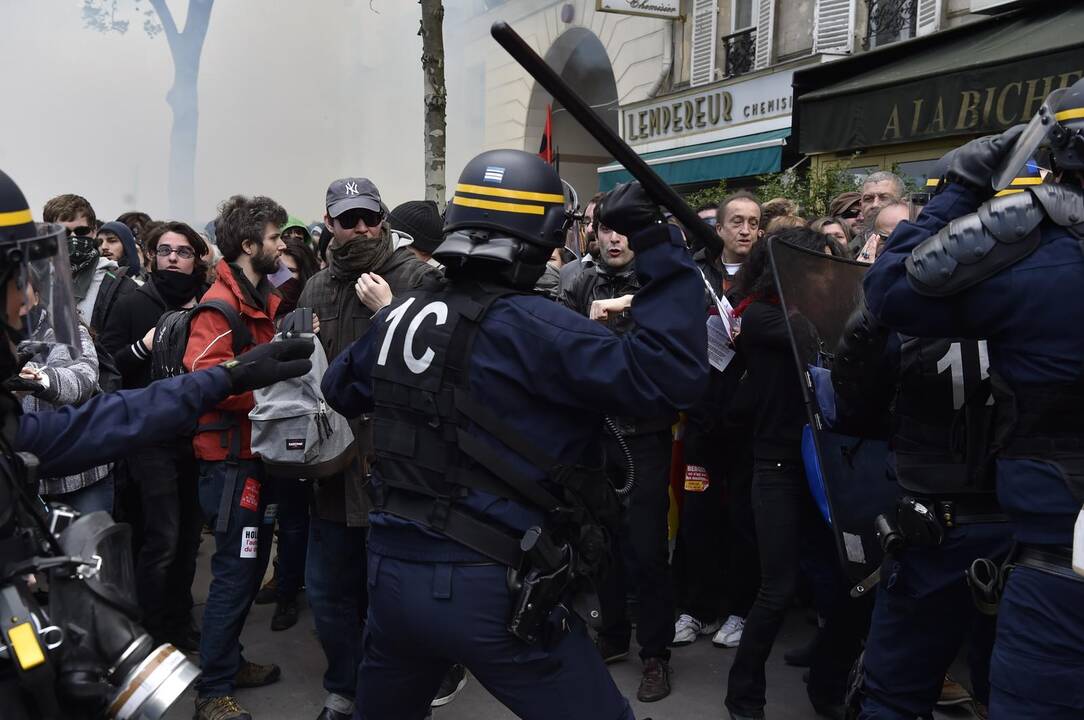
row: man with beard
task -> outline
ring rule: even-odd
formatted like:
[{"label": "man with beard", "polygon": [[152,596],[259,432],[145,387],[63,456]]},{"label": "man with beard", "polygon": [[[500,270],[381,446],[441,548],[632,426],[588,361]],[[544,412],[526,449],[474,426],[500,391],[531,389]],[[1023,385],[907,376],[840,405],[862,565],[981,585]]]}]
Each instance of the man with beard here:
[{"label": "man with beard", "polygon": [[[259,460],[251,453],[251,424],[247,415],[255,405],[251,391],[229,397],[200,418],[193,444],[199,467],[198,493],[204,519],[214,532],[216,548],[211,563],[213,576],[204,612],[200,648],[202,675],[196,686],[196,720],[250,720],[251,716],[233,698],[234,688],[263,686],[277,681],[281,673],[277,664],[260,665],[244,660],[238,638],[268,563],[275,512],[269,499],[272,489]],[[277,270],[282,249],[280,227],[288,221],[286,211],[271,198],[235,196],[223,203],[215,223],[216,239],[223,258],[216,267],[216,279],[202,300],[220,300],[235,309],[251,335],[253,346],[270,342],[276,331],[274,320],[280,300],[266,277]],[[191,318],[183,366],[193,372],[229,361],[235,356],[229,319],[220,312],[206,311]],[[179,249],[171,244],[167,260]]]},{"label": "man with beard", "polygon": [[[370,504],[364,490],[365,473],[372,450],[372,430],[367,419],[351,421],[360,457],[346,473],[319,481],[315,488],[315,513],[311,520],[305,582],[307,596],[328,665],[323,682],[328,694],[320,720],[338,720],[353,715],[358,665],[362,657],[362,622],[368,606],[366,586],[366,533]],[[331,183],[327,189],[325,223],[331,236],[327,251],[328,266],[310,279],[299,298],[299,306],[312,308],[321,321],[319,337],[330,363],[368,330],[374,311],[397,295],[415,289],[436,287],[442,276],[438,270],[417,258],[407,245],[394,250],[386,210],[376,186],[367,178],[342,178]],[[375,294],[379,299],[367,302]]]},{"label": "man with beard", "polygon": [[[168,642],[186,651],[199,650],[199,636],[190,615],[193,604],[191,593],[202,522],[198,503],[196,461],[189,437],[150,446],[128,456],[129,472],[134,481],[142,529],[142,541],[136,559],[136,578],[145,627],[158,642]],[[146,247],[155,260],[146,282],[135,291],[120,298],[101,335],[101,343],[115,359],[125,388],[142,388],[152,383],[151,358],[156,326],[163,313],[193,306],[206,290],[206,268],[201,259],[208,247],[198,232],[182,222],[168,222],[156,226],[147,237]],[[102,232],[118,224],[125,233],[128,229],[119,223],[106,223]]]},{"label": "man with beard", "polygon": [[[602,624],[596,644],[604,662],[614,662],[627,657],[632,629],[625,612],[626,591],[635,586],[640,604],[636,632],[644,669],[636,697],[642,702],[658,701],[670,694],[669,642],[672,638],[674,602],[669,574],[667,517],[669,505],[669,477],[671,453],[671,425],[678,419],[676,410],[650,417],[614,417],[621,439],[609,434],[602,436],[606,469],[616,487],[623,484],[626,474],[624,444],[629,449],[637,480],[629,498],[622,535],[614,541],[613,556],[631,555],[635,578],[625,578],[624,563],[614,563],[599,590]],[[599,212],[594,213],[593,229],[598,241],[597,264],[583,270],[561,294],[560,301],[572,309],[607,326],[620,336],[636,328],[629,310],[641,283],[634,269],[634,254],[627,237],[599,222]]]},{"label": "man with beard", "polygon": [[560,276],[559,289],[569,287],[573,280],[577,276],[584,270],[594,266],[599,250],[598,241],[593,222],[594,213],[603,193],[597,193],[588,203],[584,210],[582,224],[584,239],[582,250],[584,254],[581,258],[565,264],[560,270]]}]

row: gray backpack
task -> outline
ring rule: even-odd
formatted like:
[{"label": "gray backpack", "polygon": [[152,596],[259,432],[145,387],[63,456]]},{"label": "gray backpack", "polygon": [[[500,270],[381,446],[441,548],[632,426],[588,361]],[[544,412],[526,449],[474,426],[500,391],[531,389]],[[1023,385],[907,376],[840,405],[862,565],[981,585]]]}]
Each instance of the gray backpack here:
[{"label": "gray backpack", "polygon": [[[324,478],[344,471],[356,454],[355,439],[346,419],[327,405],[319,384],[329,364],[321,343],[317,340],[311,357],[312,367],[307,375],[278,382],[254,391],[255,405],[248,415],[252,426],[251,451],[260,456],[269,475],[283,478],[306,479]],[[285,317],[272,343],[288,337],[313,337],[311,310],[300,309]]]}]

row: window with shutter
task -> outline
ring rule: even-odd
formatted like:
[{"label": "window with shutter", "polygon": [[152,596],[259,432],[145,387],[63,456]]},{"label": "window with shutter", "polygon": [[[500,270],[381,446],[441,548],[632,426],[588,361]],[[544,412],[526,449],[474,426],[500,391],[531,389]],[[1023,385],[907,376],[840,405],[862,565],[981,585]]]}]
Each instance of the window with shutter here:
[{"label": "window with shutter", "polygon": [[757,8],[756,36],[754,69],[759,70],[767,67],[771,64],[773,44],[775,12],[774,0],[759,0]]},{"label": "window with shutter", "polygon": [[696,86],[712,82],[714,78],[716,63],[716,38],[718,10],[717,0],[693,0],[693,17],[690,86]]},{"label": "window with shutter", "polygon": [[813,53],[843,54],[852,52],[855,28],[856,0],[817,0],[815,11],[813,34],[814,38]]},{"label": "window with shutter", "polygon": [[916,27],[916,34],[920,36],[932,33],[940,29],[942,10],[942,0],[918,0]]}]

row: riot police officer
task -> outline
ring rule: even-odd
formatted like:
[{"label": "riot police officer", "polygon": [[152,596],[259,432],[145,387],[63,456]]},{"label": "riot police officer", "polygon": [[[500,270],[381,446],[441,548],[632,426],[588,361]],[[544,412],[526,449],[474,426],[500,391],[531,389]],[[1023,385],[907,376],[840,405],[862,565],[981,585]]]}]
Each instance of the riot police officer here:
[{"label": "riot police officer", "polygon": [[[1070,560],[1074,523],[1084,501],[1084,374],[1084,336],[1078,331],[1084,321],[1084,255],[1084,80],[1051,94],[1028,127],[973,141],[956,151],[948,166],[945,184],[915,223],[901,223],[864,281],[868,306],[876,317],[890,327],[917,336],[987,338],[995,402],[995,449],[998,498],[1010,521],[1017,546],[999,607],[997,633],[991,664],[991,718],[1079,718],[1084,712],[1084,579],[1073,573]],[[992,189],[1000,189],[1042,145],[1049,147],[1055,182],[990,200]]]},{"label": "riot police officer", "polygon": [[[447,269],[449,281],[443,291],[404,293],[376,316],[372,329],[331,365],[322,384],[328,401],[347,417],[373,411],[377,459],[371,485],[375,494],[369,548],[369,608],[366,653],[358,678],[357,716],[366,720],[421,719],[447,668],[460,661],[503,703],[522,718],[633,718],[632,712],[594,650],[582,621],[569,610],[583,577],[597,575],[607,558],[606,541],[620,515],[612,490],[588,452],[597,442],[605,414],[645,415],[687,406],[701,393],[707,376],[706,335],[701,316],[684,311],[702,304],[703,285],[676,232],[662,223],[657,209],[637,183],[618,187],[604,200],[601,222],[629,238],[642,284],[630,311],[639,331],[618,337],[602,326],[540,296],[529,294],[553,249],[562,245],[568,220],[558,174],[535,154],[501,149],[476,156],[463,170],[447,213],[444,240],[433,254]],[[597,606],[583,601],[584,613],[597,615]]]},{"label": "riot police officer", "polygon": [[[0,469],[0,699],[3,717],[12,720],[105,717],[160,717],[199,672],[170,644],[157,647],[136,621],[139,615],[126,526],[116,526],[105,512],[81,516],[63,507],[46,514],[37,494],[36,472],[51,476],[75,473],[123,456],[134,449],[190,432],[200,414],[229,396],[309,371],[312,342],[300,339],[264,345],[219,366],[131,390],[97,396],[81,406],[24,415],[14,392],[36,389],[16,376],[27,355],[65,344],[71,357],[78,357],[78,323],[62,225],[35,225],[23,193],[6,174],[0,171],[0,285],[5,291],[0,326]],[[50,579],[50,607],[45,613],[28,589],[28,574],[47,571]],[[17,354],[16,345],[32,325],[40,340]],[[58,523],[65,517],[72,523],[60,533]]]},{"label": "riot police officer", "polygon": [[862,661],[861,718],[868,720],[911,720],[916,717],[929,717],[942,689],[942,681],[965,636],[971,634],[971,676],[978,701],[987,703],[989,658],[993,639],[993,617],[978,611],[964,575],[977,558],[1004,558],[1009,548],[1009,530],[998,505],[986,452],[990,394],[983,384],[988,360],[985,340],[921,338],[889,333],[862,304],[853,314],[840,343],[832,371],[838,419],[857,427],[878,428],[891,416],[892,453],[889,473],[899,484],[902,503],[884,516],[903,546],[893,546],[882,568],[882,578]]}]

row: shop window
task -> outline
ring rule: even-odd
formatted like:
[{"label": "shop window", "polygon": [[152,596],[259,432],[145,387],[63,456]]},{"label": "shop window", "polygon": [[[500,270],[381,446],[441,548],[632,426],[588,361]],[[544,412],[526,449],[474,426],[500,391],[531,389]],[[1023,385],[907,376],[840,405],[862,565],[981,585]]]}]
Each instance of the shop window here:
[{"label": "shop window", "polygon": [[918,188],[925,188],[926,182],[930,177],[939,159],[930,159],[897,163],[894,170],[906,181]]},{"label": "shop window", "polygon": [[865,39],[865,48],[871,48],[881,46],[898,41],[915,37],[917,8],[918,0],[865,0],[868,13],[867,31]]}]

